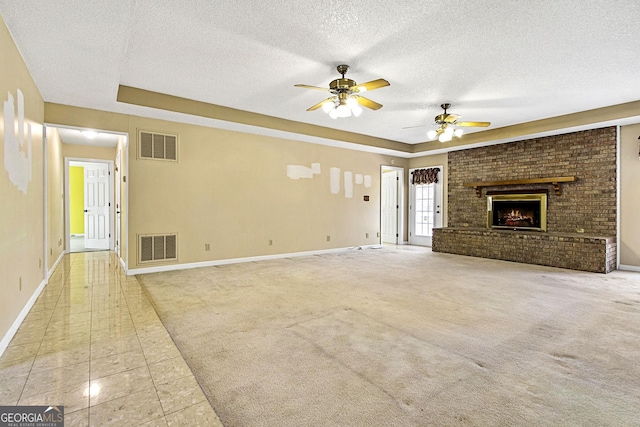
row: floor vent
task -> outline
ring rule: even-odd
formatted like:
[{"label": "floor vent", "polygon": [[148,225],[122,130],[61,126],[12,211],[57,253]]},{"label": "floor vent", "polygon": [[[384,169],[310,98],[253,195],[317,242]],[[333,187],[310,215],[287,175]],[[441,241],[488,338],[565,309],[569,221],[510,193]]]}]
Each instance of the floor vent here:
[{"label": "floor vent", "polygon": [[154,133],[146,131],[139,131],[139,139],[138,153],[140,159],[149,159],[160,160],[177,161],[178,145],[178,139],[177,135]]},{"label": "floor vent", "polygon": [[173,260],[177,260],[177,234],[168,234],[164,235],[139,235],[139,263],[158,261]]}]

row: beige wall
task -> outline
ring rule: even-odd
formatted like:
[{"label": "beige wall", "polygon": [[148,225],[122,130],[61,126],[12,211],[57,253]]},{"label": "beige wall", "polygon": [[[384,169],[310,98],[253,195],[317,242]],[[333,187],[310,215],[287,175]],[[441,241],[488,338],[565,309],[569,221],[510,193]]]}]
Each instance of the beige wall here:
[{"label": "beige wall", "polygon": [[108,160],[114,161],[116,154],[116,148],[106,147],[99,147],[87,145],[71,144],[64,143],[63,146],[64,157],[76,158]]},{"label": "beige wall", "polygon": [[[2,19],[0,17],[0,51],[2,55],[0,70],[0,96],[4,103],[9,101],[9,94],[13,96],[13,104],[16,110],[16,119],[11,123],[4,123],[4,114],[0,114],[0,135],[2,135],[0,154],[0,199],[2,206],[0,210],[0,307],[0,337],[5,337],[22,310],[42,282],[45,276],[44,241],[44,211],[42,126],[44,115],[44,102],[27,69]],[[5,166],[5,151],[12,146],[10,140],[18,140],[17,93],[18,89],[24,94],[24,143],[19,150],[19,156],[29,160],[24,165],[31,164],[31,178],[26,187],[26,193],[22,192],[10,179],[7,168],[19,171],[24,169],[17,165],[21,162],[10,161]],[[31,157],[27,156],[27,133],[29,125],[31,129]]]},{"label": "beige wall", "polygon": [[620,139],[620,238],[620,265],[640,268],[640,222],[639,218],[640,208],[640,198],[638,189],[640,181],[640,132],[640,124],[621,126]]},{"label": "beige wall", "polygon": [[[388,157],[349,150],[287,140],[136,117],[131,117],[129,132],[132,136],[129,148],[129,262],[131,268],[149,267],[154,264],[137,264],[137,238],[138,234],[179,233],[179,263],[188,263],[376,244],[381,240],[377,236],[380,226],[380,164],[388,162]],[[138,129],[179,135],[179,163],[137,159],[136,133]],[[330,172],[331,167],[341,168],[341,175],[347,171],[372,177],[372,187],[354,184],[353,199],[344,196],[344,181],[340,180],[341,190],[339,194],[330,194]],[[287,165],[309,166],[313,163],[320,163],[322,172],[311,179],[291,179],[287,177]],[[205,243],[211,244],[211,251],[204,251]],[[369,196],[369,202],[362,200],[365,195]]]},{"label": "beige wall", "polygon": [[47,128],[46,138],[47,148],[47,228],[48,234],[47,267],[51,269],[65,249],[64,218],[64,169],[62,149],[62,145],[57,129],[53,128]]},{"label": "beige wall", "polygon": [[[448,153],[440,154],[409,159],[409,169],[423,168],[430,167],[441,166],[442,170],[441,174],[443,194],[442,217],[443,227],[447,226],[448,211],[447,210],[448,205],[447,200],[448,176]],[[407,177],[407,182],[410,183],[410,176]]]}]

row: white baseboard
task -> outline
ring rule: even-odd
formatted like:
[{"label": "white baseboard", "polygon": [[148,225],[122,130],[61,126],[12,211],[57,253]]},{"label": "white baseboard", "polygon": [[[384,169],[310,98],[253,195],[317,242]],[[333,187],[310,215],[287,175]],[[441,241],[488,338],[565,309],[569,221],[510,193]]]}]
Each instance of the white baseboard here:
[{"label": "white baseboard", "polygon": [[35,291],[9,329],[5,335],[0,342],[0,356],[2,355],[17,332],[20,326],[24,320],[35,303],[37,299],[46,285],[49,279],[44,279]]},{"label": "white baseboard", "polygon": [[125,273],[125,275],[129,275],[127,273],[127,269],[125,261],[120,257],[118,257],[123,270]]},{"label": "white baseboard", "polygon": [[67,253],[66,251],[62,251],[60,255],[54,264],[48,271],[46,281],[47,284],[48,282],[48,281],[52,275],[59,264]]},{"label": "white baseboard", "polygon": [[47,277],[43,280],[29,300],[12,325],[0,342],[0,356],[2,355],[17,332],[20,326],[26,317],[44,288],[48,283],[52,275],[66,254],[66,251],[63,251],[54,264],[47,272]]},{"label": "white baseboard", "polygon": [[618,266],[618,270],[640,272],[640,267],[638,266],[622,265],[622,264]]},{"label": "white baseboard", "polygon": [[324,250],[269,255],[250,257],[219,260],[181,264],[177,264],[131,269],[126,271],[126,275],[132,275],[181,270],[205,267],[224,265],[260,261],[305,256],[318,255],[341,252],[345,252],[350,250],[354,250],[374,248],[380,248],[378,243],[373,245],[366,245],[354,247],[330,249]]}]

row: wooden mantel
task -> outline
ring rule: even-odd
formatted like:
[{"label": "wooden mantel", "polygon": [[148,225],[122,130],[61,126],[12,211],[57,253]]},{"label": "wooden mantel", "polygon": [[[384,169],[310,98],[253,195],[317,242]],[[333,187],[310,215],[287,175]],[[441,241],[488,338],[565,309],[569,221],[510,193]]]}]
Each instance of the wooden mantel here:
[{"label": "wooden mantel", "polygon": [[530,184],[545,184],[550,183],[552,184],[556,195],[561,195],[561,190],[560,183],[577,181],[577,177],[573,176],[568,177],[560,177],[538,178],[512,180],[496,181],[483,181],[463,183],[463,187],[472,187],[475,189],[477,197],[481,197],[481,191],[482,187],[504,186]]}]

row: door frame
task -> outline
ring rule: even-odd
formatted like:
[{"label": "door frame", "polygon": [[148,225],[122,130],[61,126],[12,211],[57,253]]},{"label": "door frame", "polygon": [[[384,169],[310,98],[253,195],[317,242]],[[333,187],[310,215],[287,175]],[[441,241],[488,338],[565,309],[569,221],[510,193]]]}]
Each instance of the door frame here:
[{"label": "door frame", "polygon": [[382,224],[383,218],[382,209],[383,185],[383,174],[387,171],[396,171],[398,177],[397,184],[397,203],[398,207],[397,214],[397,233],[396,244],[405,244],[404,238],[405,232],[405,204],[404,200],[405,194],[405,168],[388,165],[381,165],[380,172],[380,204],[379,208],[380,216],[380,230],[379,243],[383,245],[382,232]]},{"label": "door frame", "polygon": [[121,220],[120,216],[122,203],[121,200],[121,189],[120,185],[121,177],[121,165],[122,161],[121,157],[122,153],[118,146],[115,163],[114,178],[115,187],[114,192],[114,201],[113,205],[115,210],[114,222],[115,226],[114,241],[114,247],[119,259],[120,257],[121,233]]},{"label": "door frame", "polygon": [[105,163],[108,165],[109,175],[109,232],[109,250],[114,250],[114,223],[115,219],[114,212],[114,177],[113,173],[114,167],[114,161],[110,160],[89,158],[64,157],[65,190],[65,252],[70,254],[70,193],[69,170],[70,162],[89,163]]},{"label": "door frame", "polygon": [[[435,196],[436,209],[440,209],[434,213],[434,228],[442,227],[444,223],[444,207],[443,203],[445,190],[443,181],[444,169],[442,165],[427,166],[433,168],[439,168],[440,170],[438,174],[438,186],[439,190]],[[415,208],[412,206],[415,205],[415,186],[409,182],[408,187],[408,206],[409,210],[408,215],[408,239],[410,244],[421,246],[431,247],[431,242],[432,236],[423,236],[424,239],[429,239],[429,245],[420,245],[417,243],[411,243],[412,235],[415,231]],[[417,169],[423,169],[426,167],[418,167],[409,169],[409,176],[411,176],[412,172]]]}]

